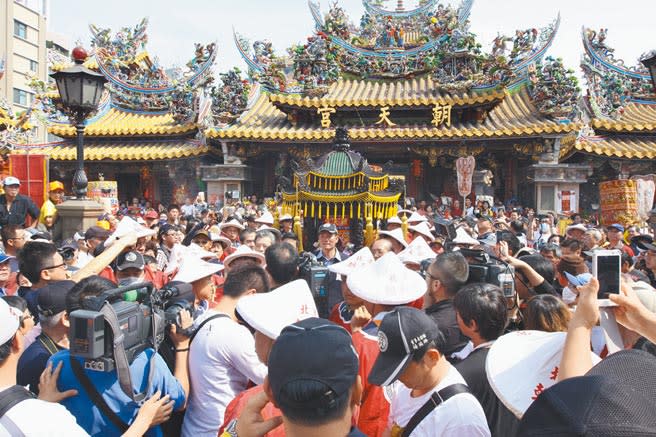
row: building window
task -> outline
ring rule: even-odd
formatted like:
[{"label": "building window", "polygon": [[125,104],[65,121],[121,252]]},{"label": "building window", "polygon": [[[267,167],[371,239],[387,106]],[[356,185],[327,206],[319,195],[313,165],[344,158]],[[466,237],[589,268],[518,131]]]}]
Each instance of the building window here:
[{"label": "building window", "polygon": [[14,87],[13,94],[13,102],[16,104],[24,106],[28,106],[30,102],[30,95],[31,94],[26,91],[15,88]]},{"label": "building window", "polygon": [[37,72],[38,68],[38,62],[33,60],[30,60],[30,71],[35,72]]},{"label": "building window", "polygon": [[27,26],[23,23],[17,20],[14,20],[14,35],[18,37],[23,39],[27,39]]}]

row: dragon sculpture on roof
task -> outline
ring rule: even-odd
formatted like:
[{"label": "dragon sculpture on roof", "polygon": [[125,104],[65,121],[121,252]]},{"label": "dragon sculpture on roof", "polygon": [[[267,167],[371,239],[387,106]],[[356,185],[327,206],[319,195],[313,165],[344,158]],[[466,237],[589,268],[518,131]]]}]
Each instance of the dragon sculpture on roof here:
[{"label": "dragon sculpture on roof", "polygon": [[583,27],[582,32],[582,37],[584,48],[584,53],[581,64],[588,86],[588,107],[594,116],[605,118],[617,118],[621,116],[626,105],[632,102],[647,104],[656,104],[654,93],[649,72],[640,62],[633,66],[627,66],[623,60],[616,58],[614,49],[606,45],[607,29],[595,30]]},{"label": "dragon sculpture on roof", "polygon": [[113,105],[130,110],[153,112],[170,112],[176,122],[192,121],[197,110],[197,98],[195,91],[211,83],[214,79],[212,70],[217,54],[216,44],[212,43],[205,45],[196,43],[194,57],[183,67],[166,72],[156,58],[152,59],[146,49],[148,40],[147,31],[148,20],[144,18],[134,28],[122,27],[113,37],[110,29],[103,29],[93,24],[89,26],[92,36],[92,42],[99,71],[105,75],[107,79]]},{"label": "dragon sculpture on roof", "polygon": [[235,44],[248,66],[251,78],[273,92],[300,93],[312,96],[320,95],[326,92],[330,84],[341,78],[392,80],[431,75],[444,91],[463,92],[492,89],[528,80],[530,66],[543,59],[554,38],[560,23],[559,15],[553,22],[541,29],[533,28],[517,31],[514,37],[496,36],[491,53],[484,53],[481,45],[469,28],[469,19],[474,0],[464,0],[457,8],[443,5],[437,0],[422,0],[415,9],[385,9],[385,1],[363,0],[365,12],[357,25],[350,21],[344,9],[336,2],[331,3],[327,12],[323,14],[317,1],[309,0],[309,8],[315,23],[316,32],[306,42],[289,48],[284,56],[276,55],[270,42],[256,42],[251,46],[247,39],[235,32]]}]

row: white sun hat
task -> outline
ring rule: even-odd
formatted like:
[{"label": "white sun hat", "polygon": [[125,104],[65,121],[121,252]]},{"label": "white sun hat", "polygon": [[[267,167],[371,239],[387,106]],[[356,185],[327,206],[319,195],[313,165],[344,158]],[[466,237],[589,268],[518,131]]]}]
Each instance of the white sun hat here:
[{"label": "white sun hat", "polygon": [[251,258],[256,261],[259,266],[264,266],[265,262],[265,258],[263,254],[254,251],[245,245],[240,245],[233,253],[229,255],[225,258],[223,263],[226,268],[229,268],[231,263],[236,259],[243,258]]},{"label": "white sun hat", "polygon": [[223,265],[215,263],[210,263],[199,258],[189,256],[184,258],[179,270],[173,279],[173,280],[187,283],[191,283],[203,278],[210,276],[224,269]]},{"label": "white sun hat", "polygon": [[399,242],[404,248],[408,246],[408,244],[405,239],[401,227],[390,231],[388,230],[382,230],[378,232],[379,237],[382,236],[387,236]]},{"label": "white sun hat", "polygon": [[192,242],[187,248],[185,256],[189,256],[193,258],[205,259],[210,258],[216,258],[216,254],[212,252],[208,251],[204,249],[198,245]]},{"label": "white sun hat", "polygon": [[472,237],[461,227],[456,229],[456,238],[453,239],[453,243],[457,244],[470,245],[480,245],[481,243],[477,240]]},{"label": "white sun hat", "polygon": [[[488,353],[486,361],[486,372],[488,380],[494,392],[502,402],[516,417],[520,418],[540,393],[550,387],[556,384],[567,332],[517,331],[502,336],[494,342]],[[591,352],[593,365],[601,361],[598,356]]]},{"label": "white sun hat", "polygon": [[402,225],[402,220],[397,216],[392,216],[394,217],[390,217],[387,221],[387,224],[395,224]]},{"label": "white sun hat", "polygon": [[425,294],[427,288],[425,280],[417,273],[407,269],[398,257],[393,252],[388,252],[373,263],[351,273],[347,278],[347,285],[353,294],[370,303],[386,305],[399,305],[413,302]]},{"label": "white sun hat", "polygon": [[429,220],[424,216],[423,216],[417,212],[415,210],[407,220],[410,223],[415,223],[426,222]]},{"label": "white sun hat", "polygon": [[428,238],[431,242],[435,241],[435,238],[430,229],[427,222],[421,222],[416,225],[409,226],[408,229],[415,232],[419,233],[424,236]]},{"label": "white sun hat", "polygon": [[274,223],[274,219],[272,214],[268,211],[264,211],[262,215],[254,220],[257,223],[265,224],[270,226]]},{"label": "white sun hat", "polygon": [[281,222],[287,220],[293,220],[293,217],[289,214],[284,214],[279,217],[279,222]]},{"label": "white sun hat", "polygon": [[434,259],[437,255],[430,247],[428,243],[422,238],[418,236],[408,245],[409,246],[397,255],[402,262],[408,264],[419,264],[426,259]]},{"label": "white sun hat", "polygon": [[299,279],[286,284],[267,293],[257,293],[243,297],[239,301],[236,309],[240,316],[253,328],[274,340],[279,336],[281,331],[287,326],[301,320],[311,317],[318,317],[318,312],[311,292],[305,280]]},{"label": "white sun hat", "polygon": [[243,225],[237,220],[236,219],[232,219],[232,220],[220,224],[220,229],[222,232],[225,228],[230,227],[234,227],[243,230],[245,229]]},{"label": "white sun hat", "polygon": [[374,262],[374,258],[371,251],[368,247],[364,247],[345,260],[335,264],[328,266],[328,270],[337,274],[347,276],[354,271],[362,268]]},{"label": "white sun hat", "polygon": [[3,299],[0,299],[0,344],[4,344],[12,338],[16,333],[20,324],[20,317],[21,315],[17,309],[8,305]]},{"label": "white sun hat", "polygon": [[125,215],[118,224],[114,232],[107,239],[104,244],[105,248],[111,246],[114,242],[120,238],[133,233],[135,234],[137,238],[145,237],[155,235],[156,231],[147,227],[143,226],[133,219]]}]

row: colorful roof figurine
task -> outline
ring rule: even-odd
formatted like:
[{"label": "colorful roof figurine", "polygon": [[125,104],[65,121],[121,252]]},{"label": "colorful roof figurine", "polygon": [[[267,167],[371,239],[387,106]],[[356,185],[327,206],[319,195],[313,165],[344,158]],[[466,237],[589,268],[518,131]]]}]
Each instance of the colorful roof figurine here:
[{"label": "colorful roof figurine", "polygon": [[333,150],[314,161],[308,160],[303,168],[299,168],[294,174],[292,183],[283,189],[283,213],[297,214],[295,209],[302,208],[305,217],[327,219],[339,217],[385,219],[396,215],[397,203],[404,188],[390,183],[388,174],[375,172],[369,165],[363,156],[350,150],[348,131],[344,128],[337,128]]},{"label": "colorful roof figurine", "polygon": [[581,65],[589,89],[585,97],[583,108],[590,121],[579,133],[577,137],[566,137],[561,143],[560,159],[565,160],[577,152],[605,157],[631,159],[656,159],[656,95],[649,72],[640,62],[630,68],[623,60],[616,58],[615,50],[607,44],[608,29],[595,30],[583,27],[582,35],[584,54]]}]

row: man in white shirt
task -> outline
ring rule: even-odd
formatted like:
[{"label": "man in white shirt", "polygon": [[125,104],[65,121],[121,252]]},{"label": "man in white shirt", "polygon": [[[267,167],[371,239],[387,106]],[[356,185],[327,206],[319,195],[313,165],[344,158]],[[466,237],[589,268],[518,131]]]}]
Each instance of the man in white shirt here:
[{"label": "man in white shirt", "polygon": [[491,436],[485,415],[480,404],[470,392],[461,375],[446,359],[441,350],[444,343],[444,339],[434,321],[422,311],[409,307],[399,307],[385,316],[379,328],[378,336],[380,353],[368,378],[371,383],[388,387],[398,380],[403,384],[396,384],[390,389],[393,393],[387,431],[397,436],[405,430],[406,435],[414,437],[427,436],[453,436],[458,437],[481,436]]},{"label": "man in white shirt", "polygon": [[241,268],[230,271],[224,284],[224,295],[215,308],[207,311],[197,320],[198,328],[190,346],[189,361],[189,368],[191,391],[182,429],[182,436],[194,437],[209,436],[216,437],[223,421],[226,406],[237,395],[246,389],[249,381],[262,384],[267,374],[267,367],[260,362],[255,351],[254,337],[246,327],[238,323],[235,311],[238,301],[245,296],[269,291],[266,273],[260,266],[247,265]]}]

